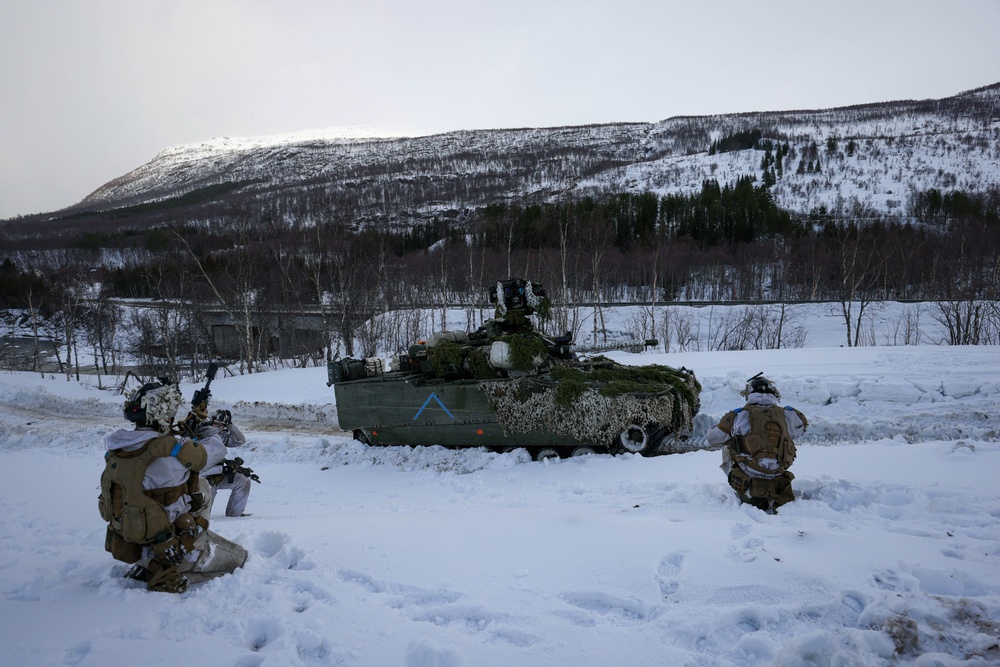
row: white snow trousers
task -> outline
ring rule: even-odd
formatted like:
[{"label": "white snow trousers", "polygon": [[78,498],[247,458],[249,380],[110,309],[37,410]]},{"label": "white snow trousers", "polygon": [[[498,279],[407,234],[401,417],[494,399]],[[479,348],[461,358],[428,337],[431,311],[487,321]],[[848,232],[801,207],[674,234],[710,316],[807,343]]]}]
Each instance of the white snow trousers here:
[{"label": "white snow trousers", "polygon": [[223,477],[222,481],[218,485],[212,487],[212,492],[209,502],[209,512],[214,503],[215,497],[219,489],[231,491],[230,493],[226,508],[225,515],[229,517],[240,517],[244,512],[248,502],[250,491],[251,481],[249,477],[241,474],[234,474],[231,482],[228,475]]}]

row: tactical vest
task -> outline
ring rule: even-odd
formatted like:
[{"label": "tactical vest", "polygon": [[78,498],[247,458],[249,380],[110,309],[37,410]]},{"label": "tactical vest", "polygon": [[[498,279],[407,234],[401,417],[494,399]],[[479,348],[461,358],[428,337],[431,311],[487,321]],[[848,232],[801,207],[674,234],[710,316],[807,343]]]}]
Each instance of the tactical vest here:
[{"label": "tactical vest", "polygon": [[[789,434],[783,408],[776,406],[749,405],[741,409],[749,412],[749,433],[734,436],[731,451],[733,459],[762,474],[771,475],[787,471],[795,459],[796,453],[794,442]],[[762,459],[771,459],[777,461],[777,469],[767,467],[760,464]]]},{"label": "tactical vest", "polygon": [[[173,526],[164,507],[174,502],[184,494],[197,490],[198,471],[207,464],[207,452],[197,441],[186,439],[180,441],[172,435],[163,435],[150,441],[140,449],[133,451],[111,451],[106,453],[106,467],[101,479],[101,493],[99,497],[99,508],[102,518],[109,523],[109,528],[127,542],[135,544],[151,544],[169,537],[173,531]],[[143,490],[143,480],[147,467],[155,458],[173,456],[192,472],[188,481],[175,487],[147,490]]]}]

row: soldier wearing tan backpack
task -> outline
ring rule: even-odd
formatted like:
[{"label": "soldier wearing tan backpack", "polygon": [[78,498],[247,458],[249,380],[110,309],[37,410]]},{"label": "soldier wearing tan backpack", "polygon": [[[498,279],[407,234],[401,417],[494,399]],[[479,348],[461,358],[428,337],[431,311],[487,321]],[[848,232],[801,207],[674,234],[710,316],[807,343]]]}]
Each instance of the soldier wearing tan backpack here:
[{"label": "soldier wearing tan backpack", "polygon": [[105,436],[105,465],[98,505],[101,516],[107,523],[105,547],[117,561],[136,565],[125,576],[145,582],[150,591],[183,593],[189,585],[229,573],[242,566],[248,556],[245,549],[208,529],[208,517],[201,511],[207,486],[197,472],[225,456],[225,447],[215,427],[205,421],[199,425],[193,438],[178,435],[173,430],[176,413],[183,400],[175,383],[163,379],[143,385],[126,402],[122,413],[135,429],[119,429]]},{"label": "soldier wearing tan backpack", "polygon": [[741,394],[746,400],[745,406],[728,412],[717,425],[710,428],[707,434],[710,445],[722,445],[723,462],[720,466],[727,475],[729,483],[742,501],[765,511],[772,511],[795,498],[791,485],[794,476],[789,470],[796,456],[794,439],[804,435],[808,425],[807,417],[791,406],[779,407],[780,394],[774,383],[759,373],[748,380]]}]

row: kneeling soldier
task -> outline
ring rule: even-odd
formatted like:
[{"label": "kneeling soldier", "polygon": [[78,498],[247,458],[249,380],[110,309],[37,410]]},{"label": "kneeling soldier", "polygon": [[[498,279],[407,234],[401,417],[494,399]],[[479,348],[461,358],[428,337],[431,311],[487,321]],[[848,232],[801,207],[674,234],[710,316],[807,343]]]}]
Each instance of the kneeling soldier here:
[{"label": "kneeling soldier", "polygon": [[728,412],[718,424],[707,431],[708,442],[713,445],[724,445],[722,452],[723,462],[720,466],[727,475],[729,483],[742,501],[766,511],[771,511],[795,498],[791,485],[794,476],[789,469],[796,456],[794,440],[804,434],[808,425],[806,417],[798,410],[789,406],[783,408],[778,405],[780,394],[772,382],[760,373],[749,380],[740,395],[746,397],[746,406]]},{"label": "kneeling soldier", "polygon": [[244,548],[208,530],[208,519],[197,512],[203,502],[198,473],[208,462],[207,449],[224,449],[216,428],[206,423],[199,427],[195,440],[173,435],[170,427],[183,400],[176,385],[162,379],[144,385],[125,402],[124,417],[135,424],[134,430],[119,429],[105,437],[106,467],[101,479],[100,514],[108,524],[105,547],[116,559],[136,566],[127,575],[145,582],[150,591],[184,592],[189,585],[229,573],[242,566],[248,555]]}]

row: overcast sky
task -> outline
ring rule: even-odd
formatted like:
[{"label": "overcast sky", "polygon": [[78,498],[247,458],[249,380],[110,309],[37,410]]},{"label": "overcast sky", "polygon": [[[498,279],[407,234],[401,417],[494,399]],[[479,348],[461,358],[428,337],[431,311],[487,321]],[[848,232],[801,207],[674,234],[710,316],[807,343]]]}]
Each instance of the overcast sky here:
[{"label": "overcast sky", "polygon": [[462,129],[543,127],[624,121],[656,121],[675,116],[766,110],[811,109],[890,100],[939,98],[1000,81],[1000,0],[684,0],[123,0],[0,0],[0,218],[56,210],[75,203],[108,181],[150,161],[162,148],[224,136],[257,136],[342,126],[377,125],[428,133]]}]

